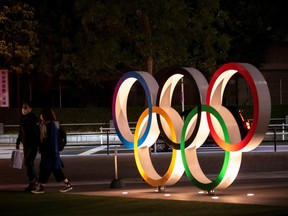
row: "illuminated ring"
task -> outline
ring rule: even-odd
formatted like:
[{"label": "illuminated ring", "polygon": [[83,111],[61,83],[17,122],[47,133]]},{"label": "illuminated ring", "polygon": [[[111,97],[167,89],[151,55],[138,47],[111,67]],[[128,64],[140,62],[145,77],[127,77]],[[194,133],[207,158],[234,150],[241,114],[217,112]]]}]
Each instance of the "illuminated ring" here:
[{"label": "illuminated ring", "polygon": [[[253,122],[251,128],[245,138],[238,143],[231,144],[224,141],[218,136],[215,130],[211,121],[210,115],[211,114],[207,113],[207,118],[211,134],[216,143],[223,149],[229,151],[236,151],[240,150],[245,151],[250,151],[256,148],[260,144],[264,137],[266,133],[269,123],[270,119],[271,107],[270,95],[268,87],[266,81],[260,72],[257,68],[250,64],[244,63],[239,64],[235,63],[229,63],[220,67],[215,73],[210,82],[207,93],[207,98],[206,104],[214,107],[215,108],[220,107],[222,103],[222,99],[225,87],[228,82],[233,75],[238,72],[243,76],[248,83],[252,93],[254,103]],[[259,119],[261,119],[261,124],[258,124]]]},{"label": "illuminated ring", "polygon": [[[233,182],[237,175],[241,164],[241,159],[242,155],[241,151],[237,152],[231,152],[225,151],[225,155],[223,164],[220,172],[216,179],[212,181],[206,177],[201,168],[199,163],[195,146],[189,147],[185,149],[185,138],[188,125],[191,120],[196,113],[197,115],[197,107],[195,107],[189,114],[185,120],[181,136],[181,141],[180,145],[183,163],[187,177],[192,181],[194,185],[201,189],[209,191],[214,189],[218,187],[218,189],[227,187]],[[217,111],[217,110],[212,107],[206,105],[202,105],[202,110],[210,113],[218,120],[221,126],[222,130],[224,134],[224,138],[227,143],[231,142],[230,141],[227,128],[223,118],[221,116]],[[189,158],[185,157],[189,152]]]},{"label": "illuminated ring", "polygon": [[[198,92],[196,100],[198,105],[198,113],[195,128],[193,132],[190,136],[185,142],[186,147],[194,140],[198,132],[201,120],[201,104],[204,104],[206,100],[206,95],[208,87],[207,81],[203,75],[199,70],[192,68],[188,68],[182,67],[184,68],[173,68],[167,69],[160,73],[162,79],[167,80],[160,85],[161,92],[158,92],[157,101],[157,105],[163,109],[168,113],[173,122],[176,126],[175,129],[178,135],[178,140],[174,143],[167,135],[167,130],[169,133],[169,128],[163,128],[163,124],[159,115],[157,117],[159,127],[162,138],[170,148],[180,150],[180,136],[183,124],[183,119],[175,109],[171,107],[173,93],[175,88],[177,84],[184,76],[188,78],[189,81],[197,86]],[[207,136],[209,134],[207,130]]]},{"label": "illuminated ring", "polygon": [[[240,167],[242,152],[251,150],[259,145],[264,137],[270,120],[271,104],[269,92],[266,82],[262,75],[254,66],[247,64],[243,64],[229,63],[224,65],[217,70],[208,87],[206,101],[206,105],[198,104],[198,108],[191,113],[184,123],[180,121],[179,114],[175,114],[175,110],[171,106],[171,99],[176,84],[183,75],[176,74],[171,76],[166,88],[166,82],[162,87],[161,94],[158,90],[158,85],[154,78],[149,73],[143,72],[130,72],[124,75],[119,81],[114,92],[112,112],[114,122],[117,134],[124,145],[130,148],[134,148],[134,154],[138,170],[146,182],[154,186],[170,185],[176,183],[182,176],[184,169],[182,162],[179,158],[183,157],[183,161],[187,161],[185,169],[197,187],[209,190],[216,188],[224,188],[230,185],[236,177]],[[251,129],[247,136],[242,140],[240,134],[235,118],[228,109],[222,106],[222,99],[224,90],[231,77],[238,72],[246,79],[252,92],[254,104],[253,124]],[[196,149],[203,144],[203,136],[210,129],[212,135],[218,145],[225,150],[225,158],[220,173],[217,178],[213,181],[207,178],[201,169],[198,161]],[[135,81],[139,81],[145,91],[148,107],[141,115],[137,123],[137,130],[134,136],[130,130],[127,115],[127,99],[132,86]],[[154,144],[161,131],[167,140],[173,144],[172,158],[168,170],[162,178],[155,170],[151,160],[149,147]],[[228,126],[228,133],[223,124],[219,124],[221,118]],[[180,151],[176,150],[180,137]],[[224,139],[218,136],[223,134],[223,130],[226,135]],[[204,115],[202,111],[207,111]],[[190,137],[196,138],[190,140]],[[159,107],[154,106],[156,103]],[[189,154],[189,158],[185,156]],[[261,125],[259,122],[261,118]]]},{"label": "illuminated ring", "polygon": [[[167,171],[162,178],[159,174],[158,174],[153,165],[150,156],[150,149],[148,145],[140,146],[138,144],[138,137],[141,132],[141,128],[143,128],[143,123],[145,126],[146,120],[146,116],[150,113],[147,108],[141,115],[137,123],[135,131],[134,144],[134,155],[137,167],[142,177],[146,182],[152,186],[156,186],[171,185],[176,183],[182,176],[184,172],[184,168],[182,162],[181,156],[181,152],[173,149],[172,152],[171,162]],[[152,112],[159,114],[166,120],[169,127],[171,131],[173,141],[176,141],[176,133],[174,128],[173,123],[170,118],[164,110],[159,107],[153,106],[152,108]],[[154,129],[158,130],[157,128],[153,128]],[[159,129],[158,134],[159,136]]]},{"label": "illuminated ring", "polygon": [[136,81],[140,82],[144,89],[147,100],[149,113],[148,118],[147,127],[139,141],[140,146],[146,139],[148,134],[151,127],[152,117],[152,106],[155,105],[158,89],[158,85],[156,81],[152,75],[146,72],[132,71],[123,75],[118,82],[115,88],[112,105],[112,113],[115,130],[119,138],[124,145],[128,148],[133,149],[134,144],[133,143],[134,136],[131,131],[129,125],[127,114],[127,102],[129,93],[132,86]]}]

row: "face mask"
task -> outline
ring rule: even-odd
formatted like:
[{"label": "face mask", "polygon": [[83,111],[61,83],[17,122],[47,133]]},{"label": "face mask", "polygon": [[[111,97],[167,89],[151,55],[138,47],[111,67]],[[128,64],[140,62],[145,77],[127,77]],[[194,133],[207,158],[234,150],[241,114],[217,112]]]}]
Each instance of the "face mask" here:
[{"label": "face mask", "polygon": [[23,108],[22,109],[22,114],[24,115],[28,114],[28,110],[27,110]]}]

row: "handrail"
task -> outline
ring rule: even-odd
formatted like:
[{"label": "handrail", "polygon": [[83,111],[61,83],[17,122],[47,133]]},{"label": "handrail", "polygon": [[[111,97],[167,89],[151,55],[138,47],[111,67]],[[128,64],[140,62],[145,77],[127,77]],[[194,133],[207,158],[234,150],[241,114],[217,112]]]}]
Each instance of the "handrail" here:
[{"label": "handrail", "polygon": [[[108,123],[67,123],[63,124],[60,124],[60,126],[100,126],[99,131],[73,132],[67,132],[67,135],[95,135],[100,136],[100,144],[103,145],[107,145],[107,154],[109,154],[109,146],[112,145],[121,145],[121,141],[120,143],[111,143],[111,135],[117,135],[116,131],[115,133],[115,128],[113,127]],[[274,144],[274,151],[277,151],[277,143],[279,142],[288,141],[288,124],[284,123],[279,123],[275,124],[269,124],[266,134],[264,138],[263,142],[273,142]],[[19,127],[19,125],[2,125],[5,127]],[[274,119],[276,118],[270,120],[270,122],[276,120],[280,120],[280,118]],[[129,122],[129,125],[135,125],[135,122]],[[132,127],[131,128],[132,132],[136,128]],[[106,143],[104,143],[104,140],[106,136]],[[285,118],[281,118],[282,121]],[[105,127],[105,126],[109,126],[110,127]]]}]

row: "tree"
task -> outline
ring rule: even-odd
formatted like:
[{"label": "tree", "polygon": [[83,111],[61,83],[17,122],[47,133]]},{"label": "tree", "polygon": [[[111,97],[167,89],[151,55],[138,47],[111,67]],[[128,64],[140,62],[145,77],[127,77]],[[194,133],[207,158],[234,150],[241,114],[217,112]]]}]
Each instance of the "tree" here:
[{"label": "tree", "polygon": [[40,47],[39,70],[51,75],[60,80],[68,80],[74,83],[78,91],[86,90],[90,92],[92,87],[102,88],[104,81],[117,80],[120,75],[128,70],[143,70],[155,74],[162,68],[178,65],[183,66],[193,66],[209,74],[225,56],[229,47],[229,37],[217,29],[225,23],[225,14],[219,8],[218,1],[214,0],[204,1],[208,3],[198,0],[188,4],[186,1],[164,0],[155,1],[151,0],[139,1],[126,0],[122,1],[112,0],[108,2],[103,0],[96,1],[92,0],[47,0],[36,4],[40,28]]},{"label": "tree", "polygon": [[37,23],[34,18],[34,8],[29,5],[25,3],[14,1],[3,1],[0,5],[0,67],[9,69],[9,71],[17,74],[18,82],[17,80],[18,98],[18,107],[20,104],[20,74],[30,74],[33,70],[36,64],[33,62],[33,58],[38,50]]},{"label": "tree", "polygon": [[111,72],[115,73],[120,68],[116,66],[125,64],[127,68],[149,71],[151,73],[156,73],[162,68],[176,65],[187,66],[200,66],[200,69],[214,69],[219,59],[223,60],[226,56],[225,54],[229,47],[229,37],[217,29],[217,26],[223,25],[225,16],[224,12],[220,11],[218,1],[210,0],[205,4],[200,1],[193,1],[197,2],[189,8],[185,1],[166,0],[152,1],[154,0],[136,1],[101,1],[84,0],[76,1],[76,8],[81,19],[81,32],[77,35],[77,39],[79,46],[79,52],[72,54],[69,59],[73,59],[73,71],[80,76],[86,76],[90,80],[101,81],[103,77],[111,78]]},{"label": "tree", "polygon": [[214,71],[222,64],[227,61],[228,56],[228,52],[231,48],[231,45],[230,45],[232,38],[224,29],[227,24],[228,18],[227,14],[220,7],[219,0],[210,0],[202,1],[188,1],[190,17],[189,29],[190,33],[189,44],[189,51],[191,55],[192,65],[201,71],[209,78]]},{"label": "tree", "polygon": [[261,64],[265,62],[266,51],[270,44],[277,41],[287,40],[288,34],[288,19],[287,14],[288,6],[287,1],[283,0],[274,1],[268,0],[221,0],[221,7],[228,15],[229,19],[227,20],[227,24],[224,29],[232,38],[228,61],[250,62],[256,66],[261,66]]},{"label": "tree", "polygon": [[60,80],[65,78],[65,73],[61,73],[63,67],[62,64],[65,63],[65,55],[67,55],[73,51],[73,47],[77,47],[73,43],[72,39],[75,35],[78,29],[80,31],[77,20],[74,20],[74,8],[73,10],[74,0],[44,0],[42,1],[38,1],[35,3],[36,12],[36,16],[39,23],[38,31],[40,40],[39,47],[41,51],[38,60],[38,70],[43,71],[47,74],[52,76],[59,77]]},{"label": "tree", "polygon": [[[90,74],[94,72],[98,77],[101,74],[107,77],[111,77],[110,73],[119,71],[119,66],[124,65],[129,68],[133,68],[139,70],[147,70],[152,74],[152,61],[156,69],[166,64],[179,63],[187,58],[188,54],[186,51],[187,43],[185,36],[188,32],[183,31],[189,19],[187,10],[183,1],[153,1],[149,0],[145,1],[114,1],[109,1],[109,3],[102,1],[76,1],[76,7],[80,16],[83,30],[79,36],[85,44],[81,43],[81,50],[80,55],[91,62],[93,67]],[[86,71],[85,63],[81,67]],[[84,60],[81,57],[77,59]],[[179,18],[176,21],[175,17]]]},{"label": "tree", "polygon": [[[69,80],[78,92],[87,89],[89,93],[93,87],[102,88],[104,82],[118,79],[120,75],[128,70],[143,70],[155,74],[162,68],[178,65],[195,67],[204,73],[208,79],[221,64],[231,61],[247,61],[257,66],[264,61],[263,57],[266,45],[280,36],[287,30],[287,19],[285,13],[284,1],[279,0],[280,6],[268,0],[258,1],[241,0],[237,1],[229,0],[195,0],[191,1],[183,0],[161,0],[157,1],[149,0],[142,0],[138,1],[128,0],[119,1],[115,0],[44,0],[35,4],[40,26],[40,47],[39,70],[54,76],[56,81]],[[281,26],[277,20],[278,14],[282,14]]]},{"label": "tree", "polygon": [[38,41],[36,29],[37,29],[37,21],[34,20],[34,9],[29,5],[24,3],[11,1],[7,1],[7,4],[4,5],[0,4],[0,66],[8,69],[19,74],[24,73],[30,73],[33,69],[35,65],[32,60],[36,53],[38,49],[37,45]]}]

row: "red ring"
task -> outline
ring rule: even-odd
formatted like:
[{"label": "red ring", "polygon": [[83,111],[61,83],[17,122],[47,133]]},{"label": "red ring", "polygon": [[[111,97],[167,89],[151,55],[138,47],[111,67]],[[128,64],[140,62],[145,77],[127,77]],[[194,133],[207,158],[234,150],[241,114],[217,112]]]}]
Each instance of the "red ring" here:
[{"label": "red ring", "polygon": [[[211,117],[209,113],[207,113],[208,126],[209,126],[211,134],[217,144],[223,149],[227,151],[237,151],[242,149],[246,147],[249,143],[253,137],[256,130],[258,124],[259,112],[259,99],[257,89],[255,85],[255,83],[251,75],[248,71],[243,65],[235,63],[227,63],[222,66],[216,71],[211,80],[208,87],[206,102],[207,105],[214,106],[210,102],[212,95],[212,90],[215,84],[215,83],[220,76],[220,75],[224,73],[228,70],[235,70],[241,74],[246,80],[247,81],[249,86],[252,93],[254,106],[253,119],[253,123],[251,128],[245,138],[238,143],[233,144],[227,143],[220,138],[214,129],[213,125],[211,121]],[[222,96],[221,99],[222,101]]]}]

